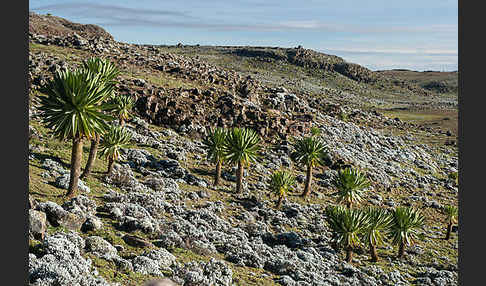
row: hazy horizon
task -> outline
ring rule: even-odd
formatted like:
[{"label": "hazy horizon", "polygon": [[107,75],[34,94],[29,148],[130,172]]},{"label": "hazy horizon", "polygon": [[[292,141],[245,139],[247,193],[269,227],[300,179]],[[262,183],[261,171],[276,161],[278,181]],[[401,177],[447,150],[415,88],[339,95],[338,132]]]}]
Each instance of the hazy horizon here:
[{"label": "hazy horizon", "polygon": [[134,1],[91,1],[29,0],[29,10],[41,14],[49,13],[77,23],[100,25],[118,41],[139,44],[164,45],[175,45],[180,42],[185,45],[220,46],[260,46],[290,48],[298,46],[341,57],[348,62],[359,64],[373,70],[404,69],[418,71],[458,71],[457,1],[413,1],[392,3],[384,0],[375,0],[364,3],[343,0],[338,3],[327,1],[304,1],[298,3],[294,1],[234,1],[230,3],[221,0],[172,2],[150,0]]}]

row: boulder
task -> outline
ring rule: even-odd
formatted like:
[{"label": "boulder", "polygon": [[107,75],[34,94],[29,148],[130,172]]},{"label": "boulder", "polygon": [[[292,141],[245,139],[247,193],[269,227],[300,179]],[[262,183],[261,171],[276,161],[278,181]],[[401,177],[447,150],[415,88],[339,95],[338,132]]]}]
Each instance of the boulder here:
[{"label": "boulder", "polygon": [[43,240],[45,236],[47,229],[47,220],[46,215],[44,212],[38,211],[31,209],[29,209],[29,235],[33,237],[34,239],[39,240]]},{"label": "boulder", "polygon": [[147,241],[147,240],[135,235],[127,235],[129,234],[125,235],[121,238],[129,245],[135,247],[142,247],[140,248],[147,247],[153,247],[154,245],[149,241]]},{"label": "boulder", "polygon": [[152,259],[149,258],[145,256],[136,256],[132,261],[134,271],[143,274],[147,275],[151,275],[162,276],[163,275],[159,268],[158,263]]},{"label": "boulder", "polygon": [[51,225],[55,227],[60,226],[64,227],[71,230],[80,230],[81,226],[85,222],[85,217],[77,214],[72,213],[65,210],[60,206],[53,202],[48,201],[44,203],[39,203],[36,208],[36,210],[42,211],[46,213],[47,219]]},{"label": "boulder", "polygon": [[81,231],[85,232],[97,230],[102,228],[103,224],[100,219],[94,216],[89,216],[91,217],[88,217],[81,227]]},{"label": "boulder", "polygon": [[89,236],[85,241],[85,250],[99,256],[107,255],[112,256],[117,255],[117,249],[108,242],[101,237],[97,236]]},{"label": "boulder", "polygon": [[149,251],[144,253],[143,256],[145,256],[151,259],[156,261],[159,267],[159,268],[166,269],[175,264],[176,262],[176,257],[165,249],[164,248],[161,248],[152,250]]},{"label": "boulder", "polygon": [[[66,173],[56,178],[55,183],[56,186],[63,189],[68,189],[70,180],[70,174],[68,173]],[[89,193],[90,191],[89,187],[81,180],[79,180],[78,183],[78,188],[81,192],[85,193]]]}]

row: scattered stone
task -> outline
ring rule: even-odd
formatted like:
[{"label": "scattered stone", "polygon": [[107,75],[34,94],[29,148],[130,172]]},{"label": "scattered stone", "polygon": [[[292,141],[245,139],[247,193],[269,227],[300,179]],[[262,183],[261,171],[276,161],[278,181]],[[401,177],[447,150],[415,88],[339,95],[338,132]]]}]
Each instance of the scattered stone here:
[{"label": "scattered stone", "polygon": [[127,235],[129,234],[125,235],[122,238],[128,245],[136,247],[143,247],[141,248],[148,247],[152,247],[154,246],[151,242],[144,239],[140,237],[133,235]]}]

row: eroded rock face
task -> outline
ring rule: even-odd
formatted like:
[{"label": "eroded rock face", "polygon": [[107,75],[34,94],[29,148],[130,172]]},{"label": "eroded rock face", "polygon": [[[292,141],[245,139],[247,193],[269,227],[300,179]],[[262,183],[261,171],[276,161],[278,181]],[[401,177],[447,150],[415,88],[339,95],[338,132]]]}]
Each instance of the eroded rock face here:
[{"label": "eroded rock face", "polygon": [[[264,137],[283,136],[299,134],[310,127],[311,116],[301,116],[280,112],[278,110],[285,110],[286,104],[278,104],[279,109],[274,111],[271,111],[241,97],[221,93],[215,100],[215,96],[209,97],[203,97],[197,100],[198,106],[194,105],[195,96],[189,96],[192,90],[184,90],[181,95],[174,95],[170,93],[173,91],[160,92],[156,95],[151,95],[139,98],[137,102],[137,111],[146,119],[153,124],[171,127],[177,129],[181,126],[191,127],[191,131],[185,132],[198,138],[203,134],[201,127],[194,127],[192,123],[196,122],[205,123],[205,126],[217,124],[217,126],[224,127],[240,126],[254,129]],[[294,100],[290,93],[287,97],[286,93],[283,100],[290,106],[296,106],[290,101]],[[271,106],[275,107],[276,103]]]}]

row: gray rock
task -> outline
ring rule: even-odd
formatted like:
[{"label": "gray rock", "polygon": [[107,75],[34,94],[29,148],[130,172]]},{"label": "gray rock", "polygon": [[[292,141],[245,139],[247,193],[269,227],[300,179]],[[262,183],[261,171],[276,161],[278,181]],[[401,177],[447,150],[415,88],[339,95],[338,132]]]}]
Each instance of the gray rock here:
[{"label": "gray rock", "polygon": [[129,188],[135,188],[138,184],[138,182],[135,177],[129,165],[127,164],[119,164],[115,163],[113,167],[113,170],[110,176],[106,176],[104,177],[104,181],[110,184],[113,184],[117,186]]},{"label": "gray rock", "polygon": [[87,252],[90,252],[94,254],[99,256],[108,255],[108,256],[113,255],[117,255],[117,251],[115,247],[110,244],[109,242],[98,236],[89,236],[85,241],[85,248]]},{"label": "gray rock", "polygon": [[74,213],[80,216],[84,216],[93,215],[97,212],[96,211],[97,206],[95,202],[86,196],[84,195],[80,195],[78,196],[73,198],[69,201],[64,203],[62,206],[62,208],[69,212]]},{"label": "gray rock", "polygon": [[39,203],[36,208],[36,210],[42,211],[46,213],[47,219],[51,225],[56,227],[58,226],[62,226],[71,230],[79,230],[84,222],[85,221],[85,217],[69,212],[65,210],[60,206],[53,202],[48,201],[44,203]]},{"label": "gray rock", "polygon": [[[63,189],[68,189],[70,180],[70,174],[68,173],[66,173],[56,178],[55,183],[56,186]],[[78,190],[79,190],[84,193],[89,193],[90,191],[89,187],[81,180],[79,178],[78,185]]]},{"label": "gray rock", "polygon": [[126,154],[126,160],[129,161],[129,164],[132,164],[131,168],[139,167],[143,167],[148,165],[155,159],[148,151],[140,149],[129,149],[125,152]]},{"label": "gray rock", "polygon": [[39,240],[43,240],[47,230],[47,223],[46,214],[43,212],[30,209],[29,210],[29,233],[34,239]]},{"label": "gray rock", "polygon": [[160,247],[171,249],[178,247],[182,247],[186,245],[185,244],[183,240],[179,235],[179,234],[174,231],[170,230],[160,235],[159,239],[155,242],[153,243]]},{"label": "gray rock", "polygon": [[142,254],[142,256],[145,256],[157,262],[159,268],[163,269],[167,269],[176,263],[176,257],[165,249],[163,248],[158,248],[160,249],[156,249],[148,251]]},{"label": "gray rock", "polygon": [[135,272],[138,272],[144,274],[163,276],[162,272],[160,270],[158,262],[145,256],[136,256],[132,261],[133,268]]},{"label": "gray rock", "polygon": [[92,270],[91,260],[85,258],[81,256],[79,246],[76,242],[83,239],[74,234],[57,233],[48,237],[42,242],[42,247],[44,255],[41,257],[36,257],[32,254],[29,254],[29,265],[28,278],[30,285],[42,286],[53,285],[59,285],[102,286],[110,286],[102,277],[98,276],[97,272]]},{"label": "gray rock", "polygon": [[56,172],[59,174],[69,174],[69,170],[64,169],[60,163],[49,158],[46,158],[43,162],[41,166],[45,169],[52,173],[52,172]]},{"label": "gray rock", "polygon": [[297,285],[295,281],[289,276],[285,275],[283,275],[277,280],[275,281],[282,285],[287,286],[293,286]]},{"label": "gray rock", "polygon": [[174,281],[180,283],[184,283],[184,285],[217,286],[231,286],[233,282],[232,277],[233,274],[231,269],[222,261],[211,258],[210,262],[192,262],[184,264],[182,267],[176,267],[174,270]]},{"label": "gray rock", "polygon": [[94,216],[89,216],[86,220],[81,227],[81,231],[86,232],[91,231],[98,230],[102,228],[103,224],[101,220]]}]

